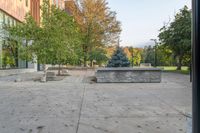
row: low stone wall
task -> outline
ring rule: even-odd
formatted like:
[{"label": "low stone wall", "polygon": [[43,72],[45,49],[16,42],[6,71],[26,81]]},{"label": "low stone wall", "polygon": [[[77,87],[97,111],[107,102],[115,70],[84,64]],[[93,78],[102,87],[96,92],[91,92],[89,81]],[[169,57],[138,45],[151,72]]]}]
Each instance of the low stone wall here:
[{"label": "low stone wall", "polygon": [[27,73],[32,72],[36,72],[36,70],[34,69],[8,69],[6,70],[0,70],[0,76],[6,76],[13,75],[21,73]]},{"label": "low stone wall", "polygon": [[161,81],[161,69],[155,68],[99,68],[101,69],[97,69],[95,75],[97,79],[97,83],[160,83]]}]

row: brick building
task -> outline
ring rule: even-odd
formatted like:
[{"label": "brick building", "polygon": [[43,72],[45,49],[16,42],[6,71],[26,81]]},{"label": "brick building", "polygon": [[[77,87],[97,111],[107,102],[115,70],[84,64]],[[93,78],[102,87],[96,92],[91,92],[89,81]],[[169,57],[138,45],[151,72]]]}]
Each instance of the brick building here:
[{"label": "brick building", "polygon": [[[18,48],[13,48],[8,45],[9,42],[7,40],[7,33],[5,29],[3,27],[4,25],[8,25],[13,26],[17,24],[18,23],[22,23],[24,20],[25,15],[29,12],[31,13],[31,14],[38,23],[41,21],[41,16],[40,5],[42,5],[42,0],[0,0],[0,69],[15,68],[32,68],[36,66],[34,65],[29,62],[21,60],[18,58],[19,54],[18,55],[19,51]],[[53,4],[60,8],[64,10],[66,0],[49,0],[50,4]]]},{"label": "brick building", "polygon": [[18,57],[18,51],[19,51],[17,47],[14,47],[15,46],[13,43],[13,47],[10,46],[9,45],[7,40],[8,36],[7,35],[7,31],[2,27],[5,25],[13,26],[24,21],[24,18],[27,12],[30,11],[30,0],[0,0],[0,68],[27,68],[28,66],[28,62],[20,60]]}]

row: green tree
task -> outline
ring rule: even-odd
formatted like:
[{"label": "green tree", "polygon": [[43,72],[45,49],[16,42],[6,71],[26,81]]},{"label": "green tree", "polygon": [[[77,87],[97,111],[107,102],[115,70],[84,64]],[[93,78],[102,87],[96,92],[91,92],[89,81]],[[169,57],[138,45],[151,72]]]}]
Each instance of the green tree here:
[{"label": "green tree", "polygon": [[[46,81],[47,64],[59,64],[59,66],[66,63],[72,60],[72,58],[76,58],[76,52],[78,52],[79,37],[78,35],[79,31],[71,16],[68,15],[63,11],[56,7],[49,4],[49,0],[43,0],[43,4],[41,8],[42,12],[42,20],[40,24],[38,25],[34,20],[31,15],[27,15],[25,19],[25,23],[24,24],[20,24],[14,27],[10,28],[10,33],[17,38],[18,42],[21,43],[21,48],[22,57],[27,60],[31,60],[34,61],[37,59],[38,63],[43,64],[44,64],[44,73],[43,80]],[[60,75],[60,66],[59,68],[59,72],[58,72]]]},{"label": "green tree", "polygon": [[157,52],[156,56],[157,54],[157,61],[156,61],[158,66],[174,66],[176,64],[176,60],[174,58],[173,52],[171,50],[166,48],[166,47],[162,45],[158,45],[157,48],[156,52]]},{"label": "green tree", "polygon": [[188,65],[190,64],[191,56],[190,57],[191,51],[191,10],[188,9],[186,5],[184,8],[180,10],[180,12],[175,15],[175,20],[168,25],[163,26],[160,30],[159,38],[161,42],[161,44],[165,46],[172,51],[174,55],[177,59],[177,70],[181,70],[181,67],[185,56],[186,58],[186,56],[190,59],[187,59]]},{"label": "green tree", "polygon": [[23,23],[19,23],[15,26],[11,27],[7,27],[7,30],[9,34],[9,38],[12,40],[9,45],[9,47],[12,47],[12,42],[14,39],[17,43],[17,48],[19,49],[20,53],[19,57],[24,60],[31,61],[33,61],[34,57],[32,50],[33,45],[30,45],[36,42],[32,40],[37,40],[37,37],[38,39],[40,35],[37,34],[40,33],[40,28],[34,20],[30,14],[27,14],[25,18],[25,22],[22,24]]},{"label": "green tree", "polygon": [[3,62],[2,67],[5,68],[9,65],[11,67],[18,67],[18,44],[16,40],[9,35],[11,34],[8,34],[4,39],[5,40],[4,42],[2,54],[2,58]]},{"label": "green tree", "polygon": [[106,55],[106,51],[104,49],[100,48],[97,48],[95,49],[89,53],[89,59],[91,63],[91,67],[94,60],[95,60],[98,65],[101,66],[103,62],[104,63],[108,61],[108,57]]},{"label": "green tree", "polygon": [[132,50],[133,54],[133,59],[134,65],[139,66],[140,64],[142,59],[141,55],[142,53],[142,49],[137,48],[133,48],[133,52]]},{"label": "green tree", "polygon": [[123,49],[118,47],[114,54],[113,55],[111,59],[108,63],[107,67],[129,67],[130,65],[130,63],[126,55],[123,50]]},{"label": "green tree", "polygon": [[145,46],[142,54],[142,62],[145,63],[152,63],[150,64],[154,66],[155,64],[155,51],[154,47],[153,47],[149,45],[150,46]]},{"label": "green tree", "polygon": [[83,0],[80,5],[81,9],[82,10],[78,12],[76,8],[72,8],[71,11],[74,17],[79,19],[76,20],[79,25],[82,35],[82,50],[84,54],[84,66],[86,66],[86,63],[88,59],[90,53],[97,47],[103,47],[111,43],[116,42],[117,39],[121,31],[120,24],[120,23],[116,18],[116,13],[110,10],[109,6],[108,8],[108,3],[104,0]]},{"label": "green tree", "polygon": [[68,63],[66,62],[70,63],[70,61],[75,60],[77,56],[77,52],[80,47],[79,34],[79,30],[77,26],[74,21],[72,16],[70,16],[65,12],[54,6],[52,6],[51,9],[51,14],[52,12],[50,19],[51,24],[48,30],[50,30],[50,33],[53,33],[53,37],[51,38],[53,43],[53,54],[52,54],[54,58],[51,58],[54,60],[50,61],[55,64],[55,63],[59,65],[59,68],[58,75],[60,75],[61,65]]},{"label": "green tree", "polygon": [[138,48],[128,47],[127,51],[128,50],[127,52],[126,52],[130,62],[131,62],[131,65],[133,66],[136,65],[134,66],[139,66],[142,60],[142,55],[143,49],[142,48]]}]

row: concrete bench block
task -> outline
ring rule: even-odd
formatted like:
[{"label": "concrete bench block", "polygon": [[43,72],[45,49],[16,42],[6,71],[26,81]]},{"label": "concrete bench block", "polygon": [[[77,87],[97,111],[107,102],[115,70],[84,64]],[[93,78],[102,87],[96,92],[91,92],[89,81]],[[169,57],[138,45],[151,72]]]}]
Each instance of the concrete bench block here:
[{"label": "concrete bench block", "polygon": [[101,69],[97,69],[95,75],[97,79],[97,83],[160,83],[161,81],[161,69],[155,68],[99,68]]},{"label": "concrete bench block", "polygon": [[48,81],[54,81],[56,78],[56,72],[47,72],[47,78],[46,76],[47,80]]}]

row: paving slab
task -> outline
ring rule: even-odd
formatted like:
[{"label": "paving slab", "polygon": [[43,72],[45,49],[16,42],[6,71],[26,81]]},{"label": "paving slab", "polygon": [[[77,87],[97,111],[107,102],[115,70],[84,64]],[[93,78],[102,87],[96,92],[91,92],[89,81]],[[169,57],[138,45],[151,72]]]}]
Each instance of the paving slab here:
[{"label": "paving slab", "polygon": [[[187,126],[188,114],[191,114],[192,98],[192,90],[189,75],[176,74],[172,73],[162,73],[162,83],[147,83],[143,84],[139,83],[132,83],[124,84],[119,83],[113,84],[100,84],[91,82],[87,79],[95,74],[93,70],[78,70],[74,71],[70,70],[69,73],[71,75],[60,81],[55,81],[44,83],[36,82],[29,80],[24,80],[20,82],[15,83],[14,80],[17,76],[26,79],[27,74],[19,75],[14,75],[10,77],[0,77],[0,133],[185,133],[187,130]],[[40,73],[34,73],[29,77],[36,77],[42,74]]]}]

